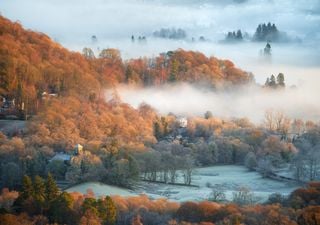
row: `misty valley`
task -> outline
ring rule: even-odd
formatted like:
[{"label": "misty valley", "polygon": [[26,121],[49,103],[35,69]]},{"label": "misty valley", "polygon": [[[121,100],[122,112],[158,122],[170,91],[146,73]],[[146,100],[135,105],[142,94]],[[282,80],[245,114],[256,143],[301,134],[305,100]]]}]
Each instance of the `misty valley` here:
[{"label": "misty valley", "polygon": [[41,1],[3,0],[0,4],[0,225],[315,225],[320,224],[320,46],[320,2],[316,0],[255,1],[251,0],[172,0],[125,0]]}]

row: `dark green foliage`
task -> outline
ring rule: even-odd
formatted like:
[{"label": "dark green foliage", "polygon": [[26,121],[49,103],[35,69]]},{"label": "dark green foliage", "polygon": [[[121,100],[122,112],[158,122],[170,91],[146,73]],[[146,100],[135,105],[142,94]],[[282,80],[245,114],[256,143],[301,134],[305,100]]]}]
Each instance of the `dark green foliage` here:
[{"label": "dark green foliage", "polygon": [[272,24],[272,26],[270,22],[268,24],[262,23],[264,24],[259,24],[254,35],[253,40],[258,41],[278,41],[280,37],[280,34],[275,24]]},{"label": "dark green foliage", "polygon": [[265,87],[274,88],[274,89],[279,88],[284,88],[285,86],[285,80],[284,75],[283,73],[279,73],[276,79],[274,75],[273,76],[272,74],[270,78],[267,78],[266,82],[265,83]]},{"label": "dark green foliage", "polygon": [[116,221],[117,212],[116,209],[115,205],[112,199],[111,199],[108,195],[105,199],[106,218],[105,222],[106,222],[107,225],[114,225]]},{"label": "dark green foliage", "polygon": [[243,36],[241,30],[237,30],[239,31],[228,32],[227,36],[226,37],[226,41],[241,41],[243,40]]},{"label": "dark green foliage", "polygon": [[51,220],[49,221],[60,224],[76,224],[76,223],[78,219],[75,214],[74,210],[72,209],[73,205],[73,198],[67,192],[63,192],[53,200],[50,206],[48,214],[48,218]]},{"label": "dark green foliage", "polygon": [[25,175],[23,178],[22,187],[22,191],[21,189],[20,195],[23,200],[25,200],[33,196],[34,194],[34,190],[32,181],[30,177]]},{"label": "dark green foliage", "polygon": [[271,55],[271,51],[272,51],[270,43],[267,43],[264,49],[264,55],[266,56],[270,56]]},{"label": "dark green foliage", "polygon": [[285,81],[284,74],[283,73],[279,73],[277,77],[277,82],[278,86],[283,87],[285,87],[285,84],[284,79]]},{"label": "dark green foliage", "polygon": [[83,213],[87,211],[87,210],[91,210],[93,212],[98,215],[98,211],[96,207],[97,204],[96,199],[92,198],[86,198],[83,203],[82,206],[82,211]]},{"label": "dark green foliage", "polygon": [[54,160],[47,165],[47,169],[52,175],[56,180],[63,180],[65,179],[65,175],[67,170],[67,166],[65,162],[64,161]]},{"label": "dark green foliage", "polygon": [[35,202],[35,206],[37,214],[39,213],[40,215],[43,211],[43,209],[45,205],[45,185],[44,181],[41,177],[37,176],[34,178],[33,187],[34,191],[33,194],[33,198]]},{"label": "dark green foliage", "polygon": [[82,210],[83,214],[88,211],[95,214],[96,215],[102,220],[104,224],[109,225],[114,225],[116,221],[117,210],[113,201],[108,195],[106,198],[97,200],[93,198],[86,198],[84,201],[82,206]]},{"label": "dark green foliage", "polygon": [[18,187],[20,184],[21,186],[21,179],[22,177],[20,168],[18,164],[14,162],[10,162],[6,163],[3,163],[1,166],[1,174],[2,186],[11,189]]},{"label": "dark green foliage", "polygon": [[169,78],[169,82],[175,82],[177,80],[177,76],[179,71],[179,63],[175,58],[172,62],[170,73]]},{"label": "dark green foliage", "polygon": [[155,121],[154,124],[153,129],[154,127],[154,136],[158,139],[156,140],[160,140],[169,134],[169,130],[168,123],[165,117],[161,117],[160,120]]},{"label": "dark green foliage", "polygon": [[59,193],[59,189],[54,179],[50,173],[49,172],[45,183],[45,195],[46,201],[50,203],[51,202],[58,197]]}]

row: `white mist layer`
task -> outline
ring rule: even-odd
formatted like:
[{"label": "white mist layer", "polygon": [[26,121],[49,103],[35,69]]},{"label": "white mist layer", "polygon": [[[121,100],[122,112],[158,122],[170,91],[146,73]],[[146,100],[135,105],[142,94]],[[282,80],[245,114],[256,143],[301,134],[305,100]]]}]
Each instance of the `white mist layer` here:
[{"label": "white mist layer", "polygon": [[[203,88],[187,84],[172,85],[150,88],[134,88],[127,86],[121,86],[117,88],[117,92],[123,102],[128,103],[136,108],[142,103],[147,103],[157,110],[161,114],[165,115],[171,112],[179,116],[203,116],[206,111],[211,111],[214,116],[228,119],[233,118],[241,118],[245,117],[256,123],[262,123],[266,110],[281,111],[292,119],[299,118],[305,120],[312,120],[318,122],[320,119],[320,103],[319,101],[320,93],[315,85],[311,83],[305,83],[297,88],[289,88],[279,91],[272,91],[260,88],[261,87],[251,86],[232,91],[216,92]],[[108,91],[107,96],[112,92]]]}]

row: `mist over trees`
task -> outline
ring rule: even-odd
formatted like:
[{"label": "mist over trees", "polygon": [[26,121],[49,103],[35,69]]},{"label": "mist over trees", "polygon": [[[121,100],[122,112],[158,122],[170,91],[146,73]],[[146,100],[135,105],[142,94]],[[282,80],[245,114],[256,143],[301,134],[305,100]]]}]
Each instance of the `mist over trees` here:
[{"label": "mist over trees", "polygon": [[242,30],[236,30],[238,31],[228,32],[226,37],[225,40],[229,42],[238,41],[242,41],[243,39],[243,35],[241,31]]},{"label": "mist over trees", "polygon": [[158,31],[153,32],[153,36],[156,37],[160,38],[173,39],[177,39],[177,40],[181,39],[185,39],[187,36],[186,31],[180,28],[177,29],[173,28],[162,28]]},{"label": "mist over trees", "polygon": [[285,78],[283,73],[279,73],[276,78],[274,75],[269,76],[271,77],[269,78],[267,78],[265,83],[265,87],[276,89],[277,88],[284,88],[285,86]]},{"label": "mist over trees", "polygon": [[[286,202],[281,205],[273,205],[242,207],[232,204],[221,205],[211,202],[185,202],[180,205],[162,200],[151,201],[144,196],[128,199],[106,197],[101,199],[90,196],[76,196],[60,191],[54,179],[72,184],[89,181],[99,181],[119,186],[132,188],[140,180],[193,186],[193,171],[197,167],[234,164],[245,165],[250,170],[259,172],[266,177],[274,176],[277,169],[290,165],[294,171],[295,179],[304,182],[319,180],[320,173],[319,142],[319,124],[288,117],[280,111],[267,111],[262,125],[252,123],[247,118],[219,119],[210,111],[204,112],[204,116],[182,118],[174,114],[160,115],[149,105],[143,103],[136,109],[121,101],[115,90],[112,97],[106,100],[103,89],[121,84],[139,85],[143,87],[182,82],[205,84],[214,89],[226,89],[253,83],[253,75],[238,68],[230,61],[207,57],[203,53],[182,50],[170,51],[156,57],[135,59],[123,61],[119,50],[110,48],[101,50],[97,57],[90,48],[84,48],[83,55],[66,50],[43,34],[24,30],[20,25],[0,17],[0,95],[7,99],[16,99],[18,108],[31,116],[24,131],[11,134],[0,133],[0,162],[1,186],[21,192],[5,190],[0,197],[0,224],[20,224],[16,221],[27,221],[31,224],[157,224],[200,223],[204,221],[219,224],[262,224],[271,224],[275,221],[280,224],[312,224],[319,207],[319,186],[313,183],[307,189],[299,189],[290,195]],[[253,204],[254,200],[249,190],[242,189],[234,194],[234,202],[240,205]],[[264,86],[271,89],[285,88],[284,74],[279,73],[277,77],[271,75]],[[224,199],[223,190],[213,188],[212,200],[219,201]],[[68,156],[62,160],[53,160],[58,154]]]}]

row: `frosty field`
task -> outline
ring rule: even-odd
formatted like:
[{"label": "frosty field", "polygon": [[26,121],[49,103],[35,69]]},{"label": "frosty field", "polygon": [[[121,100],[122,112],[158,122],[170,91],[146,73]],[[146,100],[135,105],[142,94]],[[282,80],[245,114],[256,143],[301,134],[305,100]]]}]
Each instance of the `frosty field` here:
[{"label": "frosty field", "polygon": [[134,190],[120,188],[95,182],[87,182],[67,189],[68,192],[78,192],[85,193],[90,188],[98,197],[106,195],[134,196],[141,194],[145,194],[152,198],[166,198],[170,200],[182,202],[190,200],[199,201],[208,199],[211,190],[208,186],[209,183],[211,186],[218,185],[222,186],[225,191],[227,200],[232,200],[233,193],[240,187],[247,187],[253,192],[255,197],[261,202],[267,200],[268,196],[273,193],[278,193],[286,195],[298,187],[296,184],[287,183],[264,178],[257,172],[251,172],[242,166],[212,166],[214,167],[199,168],[194,170],[192,180],[192,184],[200,187],[192,187],[145,182],[139,182],[136,186]]}]

